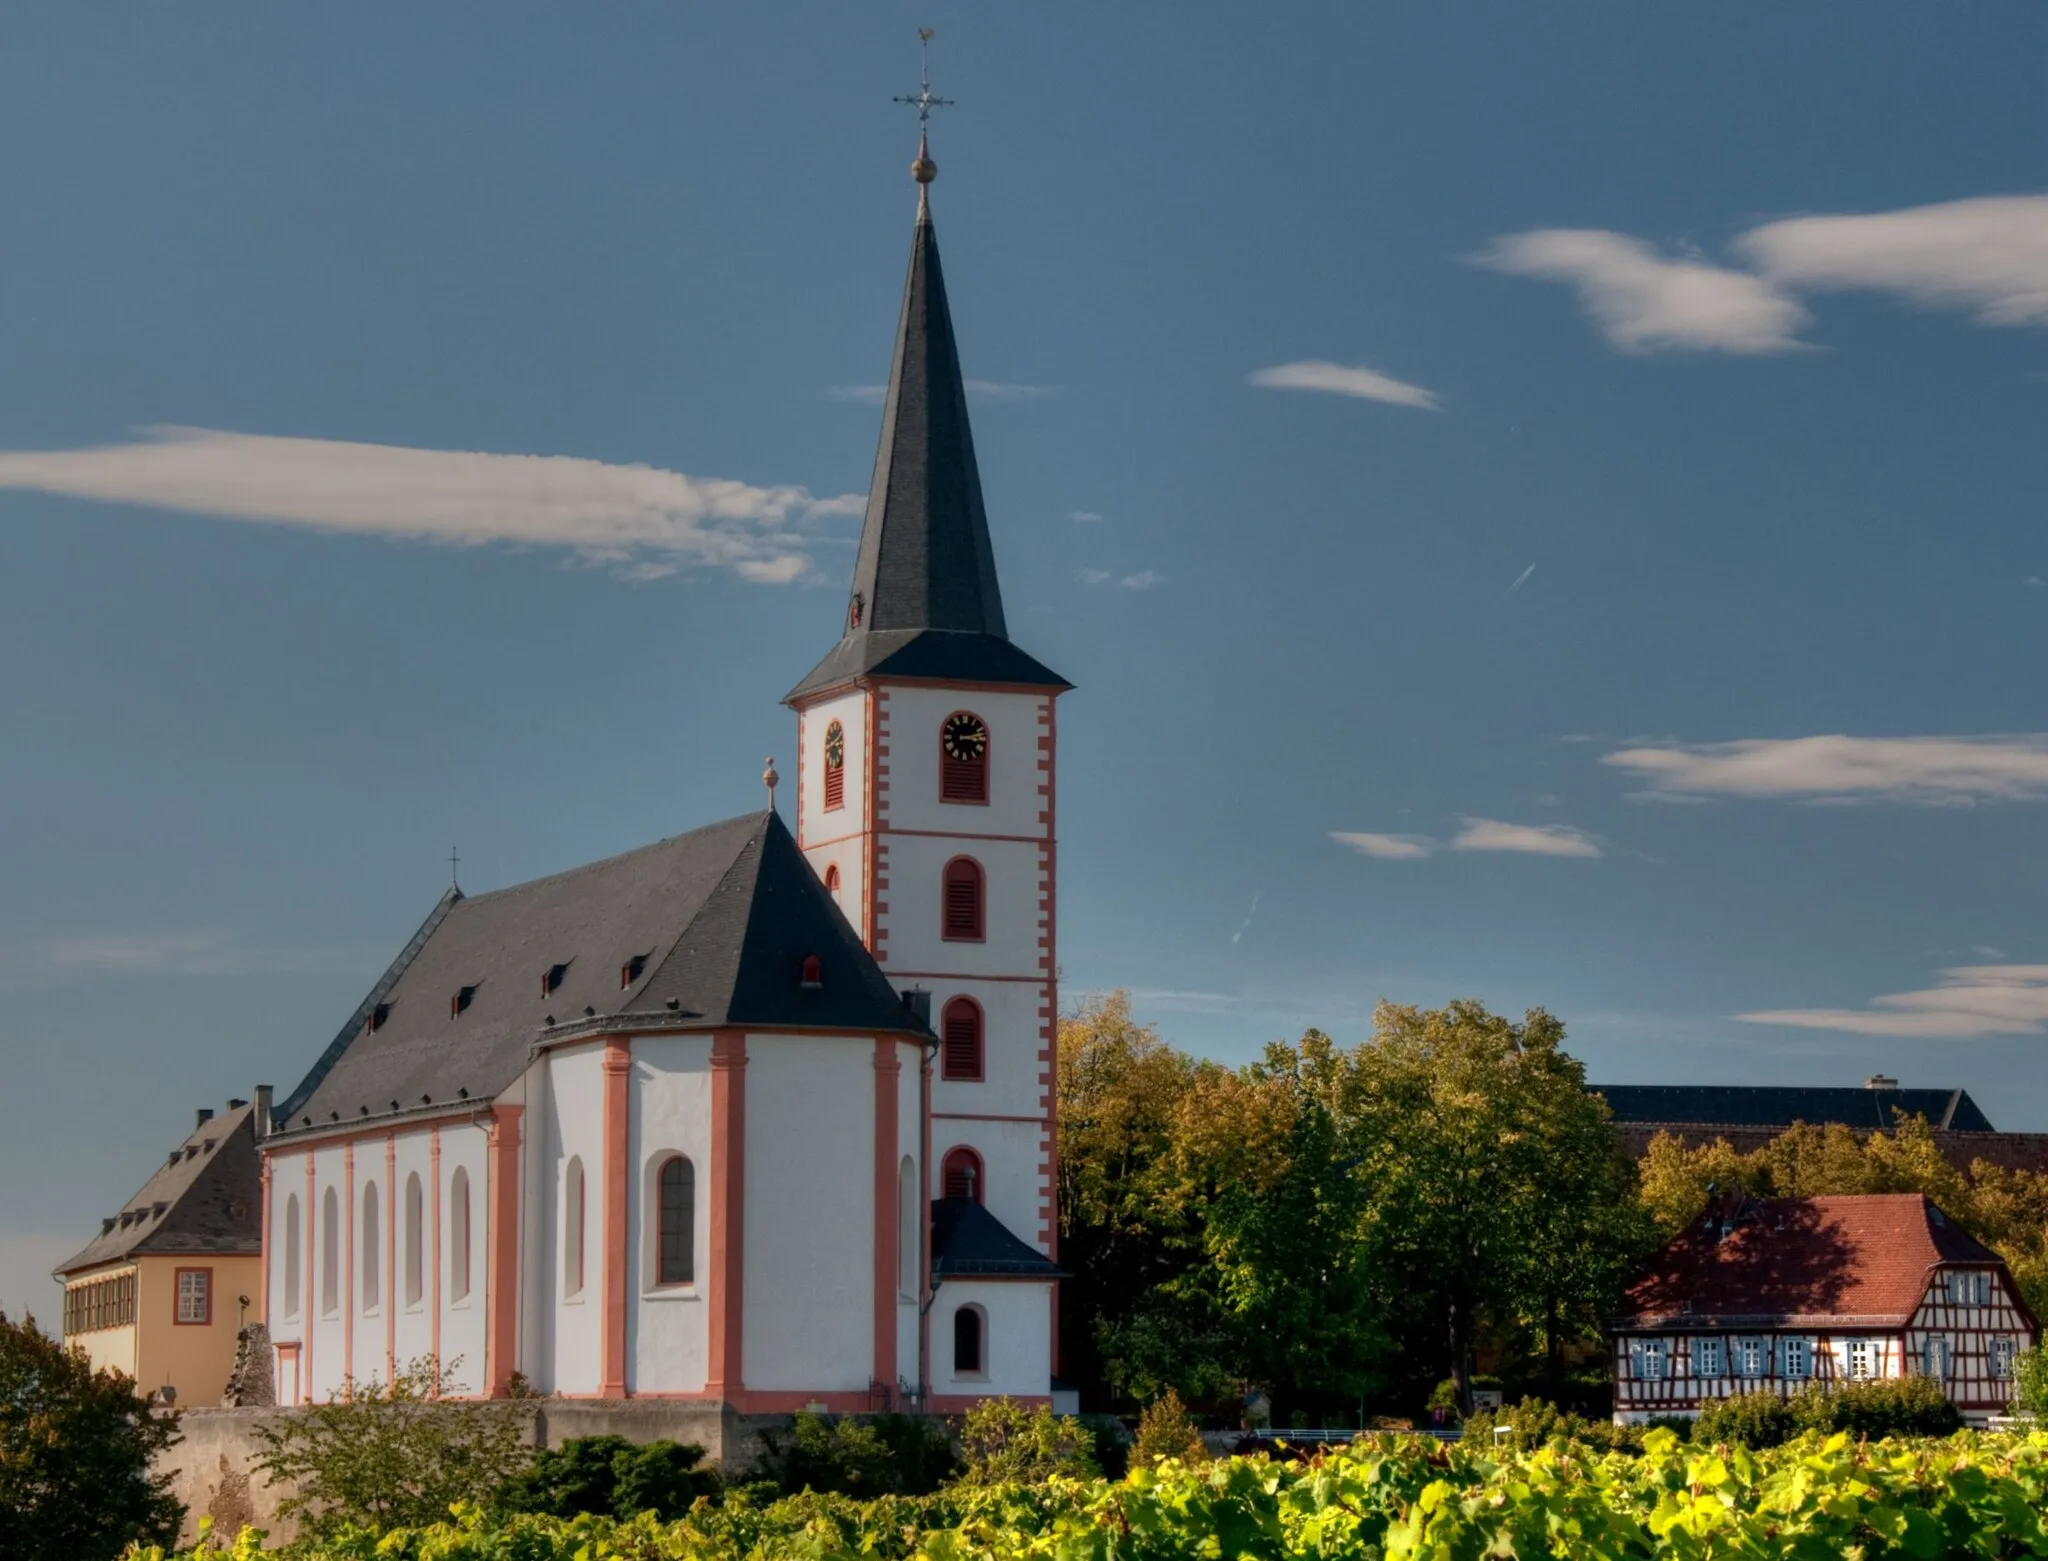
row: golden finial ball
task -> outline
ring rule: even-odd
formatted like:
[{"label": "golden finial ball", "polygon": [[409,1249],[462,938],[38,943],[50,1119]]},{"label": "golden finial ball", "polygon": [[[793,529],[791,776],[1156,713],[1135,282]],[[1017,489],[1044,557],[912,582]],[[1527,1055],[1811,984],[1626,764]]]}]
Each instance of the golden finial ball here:
[{"label": "golden finial ball", "polygon": [[938,171],[936,163],[921,150],[919,155],[910,166],[913,180],[921,185],[928,185],[935,180]]}]

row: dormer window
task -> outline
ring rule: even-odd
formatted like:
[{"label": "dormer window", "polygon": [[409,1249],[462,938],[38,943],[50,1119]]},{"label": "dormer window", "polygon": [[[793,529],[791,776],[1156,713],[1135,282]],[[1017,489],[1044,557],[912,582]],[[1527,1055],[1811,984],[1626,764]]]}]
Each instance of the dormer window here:
[{"label": "dormer window", "polygon": [[620,989],[628,988],[644,974],[648,956],[644,954],[636,954],[623,964],[620,971]]},{"label": "dormer window", "polygon": [[989,753],[989,735],[987,726],[978,715],[963,711],[947,717],[941,728],[941,756],[940,797],[943,802],[963,804],[986,804],[989,799],[988,757]]},{"label": "dormer window", "polygon": [[478,987],[474,985],[464,985],[451,997],[450,1010],[451,1020],[466,1011],[471,1004]]},{"label": "dormer window", "polygon": [[857,629],[862,625],[864,606],[864,599],[862,593],[856,591],[852,596],[849,609],[849,629]]},{"label": "dormer window", "polygon": [[368,1028],[373,1033],[381,1029],[389,1017],[391,1010],[391,1004],[380,1002],[373,1006],[369,1017]]},{"label": "dormer window", "polygon": [[845,754],[845,742],[842,724],[834,720],[827,727],[824,744],[823,807],[828,811],[842,808],[844,804]]},{"label": "dormer window", "polygon": [[822,963],[816,955],[807,955],[802,959],[800,986],[808,990],[816,990],[822,988]]},{"label": "dormer window", "polygon": [[567,965],[560,963],[552,965],[544,972],[541,987],[543,997],[550,995],[561,986],[566,975]]}]

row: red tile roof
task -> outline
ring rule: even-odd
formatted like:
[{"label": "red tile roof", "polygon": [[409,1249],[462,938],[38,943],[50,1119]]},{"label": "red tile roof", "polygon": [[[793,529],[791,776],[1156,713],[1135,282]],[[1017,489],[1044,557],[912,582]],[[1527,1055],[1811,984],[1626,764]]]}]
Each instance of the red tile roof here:
[{"label": "red tile roof", "polygon": [[1931,1271],[1942,1265],[2004,1266],[1996,1255],[1961,1230],[1921,1194],[1886,1194],[1729,1202],[1712,1209],[1665,1246],[1626,1294],[1616,1326],[1650,1328],[1676,1324],[1780,1327],[1851,1325],[1903,1328],[1926,1295]]}]

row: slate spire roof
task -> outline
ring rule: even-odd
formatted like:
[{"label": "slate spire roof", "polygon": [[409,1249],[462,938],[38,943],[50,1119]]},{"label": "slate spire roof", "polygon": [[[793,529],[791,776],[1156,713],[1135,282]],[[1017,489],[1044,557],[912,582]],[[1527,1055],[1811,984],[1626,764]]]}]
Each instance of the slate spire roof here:
[{"label": "slate spire roof", "polygon": [[[279,1135],[484,1104],[519,1078],[540,1045],[604,1033],[731,1028],[925,1034],[858,938],[776,814],[767,810],[718,823],[570,871],[489,893],[447,896],[358,1009],[347,1029],[277,1112]],[[819,961],[818,984],[803,982],[805,957]]]},{"label": "slate spire roof", "polygon": [[788,696],[792,700],[871,674],[1067,688],[1066,681],[1009,642],[934,223],[921,194],[874,472],[841,641]]}]

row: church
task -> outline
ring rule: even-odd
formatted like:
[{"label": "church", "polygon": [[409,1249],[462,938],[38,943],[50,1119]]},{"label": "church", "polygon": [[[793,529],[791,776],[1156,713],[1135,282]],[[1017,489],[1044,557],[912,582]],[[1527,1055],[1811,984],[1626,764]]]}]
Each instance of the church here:
[{"label": "church", "polygon": [[741,1412],[961,1410],[990,1395],[1048,1403],[1059,1366],[1055,1198],[1056,700],[1070,685],[1009,640],[928,197],[935,167],[920,143],[918,208],[872,486],[838,640],[784,698],[796,721],[795,799],[788,821],[770,807],[551,877],[472,897],[451,887],[271,1120],[262,1141],[262,1315],[274,1343],[279,1404],[313,1403],[426,1358],[445,1366],[463,1394],[703,1400]]}]

